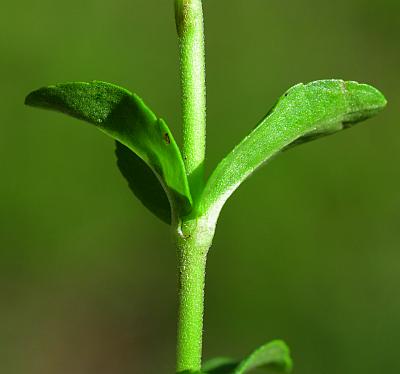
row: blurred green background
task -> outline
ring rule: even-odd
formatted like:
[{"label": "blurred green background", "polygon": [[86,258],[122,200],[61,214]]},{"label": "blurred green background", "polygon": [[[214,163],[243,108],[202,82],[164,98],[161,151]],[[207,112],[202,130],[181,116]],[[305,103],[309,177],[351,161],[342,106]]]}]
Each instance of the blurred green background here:
[{"label": "blurred green background", "polygon": [[[208,172],[263,117],[278,96],[295,83],[333,77],[370,83],[383,90],[390,104],[381,115],[348,131],[285,152],[247,181],[224,207],[209,260],[205,322],[205,358],[221,354],[240,357],[271,338],[283,338],[292,346],[296,374],[400,373],[398,354],[400,335],[400,150],[399,103],[400,31],[400,3],[396,0],[277,1],[257,0],[204,0],[207,44],[208,84]],[[113,142],[92,127],[61,115],[22,106],[25,94],[42,85],[65,81],[101,79],[119,84],[139,94],[157,114],[165,118],[180,141],[180,113],[178,55],[171,0],[72,0],[65,2],[24,0],[3,2],[0,17],[0,69],[2,89],[0,108],[0,372],[10,374],[152,374],[173,373],[175,356],[176,288],[175,253],[167,226],[148,213],[132,195],[116,167]]]}]

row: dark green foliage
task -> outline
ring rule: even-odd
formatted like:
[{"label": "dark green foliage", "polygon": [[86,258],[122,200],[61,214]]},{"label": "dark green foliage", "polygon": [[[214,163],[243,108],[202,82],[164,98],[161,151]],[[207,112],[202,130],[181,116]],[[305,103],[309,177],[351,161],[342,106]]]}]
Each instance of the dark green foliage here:
[{"label": "dark green foliage", "polygon": [[139,200],[152,212],[163,221],[169,224],[171,223],[171,210],[168,198],[159,181],[151,169],[146,165],[144,161],[140,158],[128,148],[116,140],[116,148],[115,152],[117,157],[117,164],[121,172],[128,182],[130,188]]}]

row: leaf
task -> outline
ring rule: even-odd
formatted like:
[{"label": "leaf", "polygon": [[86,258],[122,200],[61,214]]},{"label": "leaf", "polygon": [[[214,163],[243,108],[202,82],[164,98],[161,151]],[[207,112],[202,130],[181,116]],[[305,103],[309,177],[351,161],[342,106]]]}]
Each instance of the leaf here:
[{"label": "leaf", "polygon": [[203,371],[209,374],[242,374],[250,372],[255,369],[265,369],[270,372],[289,373],[293,367],[289,349],[283,341],[279,340],[275,340],[260,347],[240,362],[226,358],[216,358],[209,361],[203,366]]},{"label": "leaf", "polygon": [[289,349],[283,341],[279,340],[275,340],[262,346],[256,350],[241,362],[232,374],[240,374],[249,372],[254,369],[258,368],[269,369],[279,372],[287,373],[291,371],[293,366]]},{"label": "leaf", "polygon": [[207,212],[217,218],[221,209],[228,198],[246,178],[278,152],[291,146],[334,133],[375,115],[385,107],[386,99],[378,90],[371,86],[354,82],[345,82],[341,80],[322,80],[306,84],[298,84],[287,91],[254,130],[221,161],[210,177],[203,192],[199,206],[200,214]]},{"label": "leaf", "polygon": [[116,148],[117,164],[122,174],[128,182],[130,188],[138,199],[153,213],[167,224],[171,224],[171,210],[169,201],[164,191],[162,186],[153,171],[146,165],[144,161],[140,158],[128,148],[116,140]]},{"label": "leaf", "polygon": [[[183,161],[178,147],[169,129],[163,120],[156,117],[138,96],[122,88],[109,83],[94,81],[92,82],[77,82],[53,85],[39,89],[29,94],[24,102],[28,105],[59,111],[93,124],[102,131],[122,144],[136,154],[153,171],[167,195],[173,211],[181,215],[189,213],[191,209],[191,198]],[[162,191],[153,185],[155,181],[135,159],[129,156],[127,152],[120,148],[119,155],[119,165],[134,192],[150,210],[166,222],[165,196],[155,196]],[[151,192],[145,190],[150,186],[142,182],[137,182],[140,175],[152,183]],[[164,204],[158,208],[157,203]],[[136,171],[138,177],[133,177]]]},{"label": "leaf", "polygon": [[234,369],[240,364],[240,361],[225,357],[218,357],[210,360],[206,362],[203,366],[202,370],[208,374],[232,374]]}]

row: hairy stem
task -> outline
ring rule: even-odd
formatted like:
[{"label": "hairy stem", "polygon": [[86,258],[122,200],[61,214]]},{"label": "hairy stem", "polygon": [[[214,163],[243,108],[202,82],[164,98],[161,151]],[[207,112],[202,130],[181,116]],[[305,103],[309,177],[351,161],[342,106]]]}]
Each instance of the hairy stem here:
[{"label": "hairy stem", "polygon": [[[204,34],[202,0],[175,0],[175,10],[176,22],[179,39],[182,98],[183,132],[183,157],[193,200],[195,204],[204,186],[204,165],[206,141],[206,96]],[[177,240],[179,267],[179,306],[177,344],[177,373],[200,371],[201,367],[204,296],[205,272],[207,252],[210,246],[214,230],[209,229],[204,219],[193,218],[179,223],[175,231]]]},{"label": "hairy stem", "polygon": [[177,29],[179,37],[181,78],[182,96],[183,132],[183,156],[193,197],[195,198],[200,192],[204,183],[204,165],[206,141],[206,99],[205,66],[204,33],[202,0],[175,0],[176,19]]},{"label": "hairy stem", "polygon": [[200,371],[201,367],[204,300],[205,275],[206,261],[208,251],[211,245],[214,229],[209,227],[206,220],[198,219],[194,219],[185,223],[176,231],[177,235],[178,258],[179,264],[179,306],[178,323],[177,346],[177,373]]}]

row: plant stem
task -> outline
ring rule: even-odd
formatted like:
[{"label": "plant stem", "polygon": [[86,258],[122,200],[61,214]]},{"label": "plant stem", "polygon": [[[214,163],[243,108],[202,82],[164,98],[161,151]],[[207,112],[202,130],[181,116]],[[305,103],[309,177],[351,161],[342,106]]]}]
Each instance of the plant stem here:
[{"label": "plant stem", "polygon": [[[202,0],[175,0],[175,10],[176,22],[179,39],[182,98],[183,133],[183,157],[193,200],[195,205],[204,185],[204,165],[206,141],[206,96],[204,34]],[[177,373],[200,371],[201,367],[204,296],[205,272],[207,252],[211,244],[214,228],[209,228],[205,219],[193,218],[179,222],[175,232],[177,240],[179,268],[179,306],[177,344]]]},{"label": "plant stem", "polygon": [[184,223],[182,227],[183,231],[178,231],[177,239],[179,270],[179,306],[178,323],[177,346],[177,373],[190,372],[198,372],[201,368],[202,342],[205,276],[206,261],[208,250],[211,245],[214,230],[203,224],[203,220],[194,219]]},{"label": "plant stem", "polygon": [[183,130],[183,156],[189,181],[192,191],[192,195],[195,199],[200,192],[204,183],[204,165],[206,141],[206,99],[205,66],[204,31],[202,1],[200,0],[175,0],[176,19],[177,29],[179,37],[181,78],[182,98]]}]

